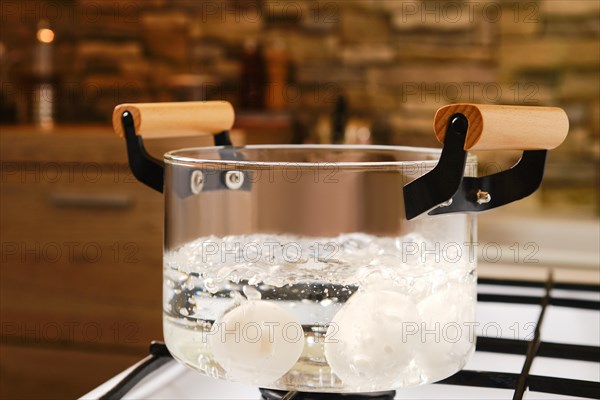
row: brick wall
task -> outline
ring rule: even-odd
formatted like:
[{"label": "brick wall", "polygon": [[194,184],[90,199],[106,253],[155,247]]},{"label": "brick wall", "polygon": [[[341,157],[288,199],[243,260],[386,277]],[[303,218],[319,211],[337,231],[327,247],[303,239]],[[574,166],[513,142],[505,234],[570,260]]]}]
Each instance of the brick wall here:
[{"label": "brick wall", "polygon": [[351,115],[366,125],[384,126],[391,142],[412,145],[436,145],[431,131],[432,115],[438,107],[451,102],[474,102],[512,104],[557,105],[565,108],[571,121],[570,136],[564,145],[552,154],[544,193],[546,202],[580,207],[597,212],[598,161],[600,157],[600,130],[599,67],[600,3],[594,0],[470,1],[331,0],[253,1],[148,0],[2,1],[3,94],[9,111],[11,99],[20,95],[20,72],[26,70],[38,20],[47,18],[56,32],[55,63],[60,81],[58,116],[64,121],[107,121],[114,104],[126,101],[157,101],[218,98],[230,100],[240,109],[244,47],[250,39],[261,43],[268,54],[287,58],[285,71],[277,75],[286,82],[271,81],[267,97],[279,95],[285,100],[284,108],[313,130],[324,116],[330,115],[335,98],[342,93],[347,97]]}]

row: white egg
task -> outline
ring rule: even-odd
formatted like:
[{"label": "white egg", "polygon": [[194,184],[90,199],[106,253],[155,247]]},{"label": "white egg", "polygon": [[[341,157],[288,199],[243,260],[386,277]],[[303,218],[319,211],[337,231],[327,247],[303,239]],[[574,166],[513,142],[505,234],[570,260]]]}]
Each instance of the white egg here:
[{"label": "white egg", "polygon": [[473,296],[474,284],[463,285],[451,284],[445,288],[425,298],[417,306],[423,322],[420,345],[416,361],[423,374],[429,382],[440,380],[452,375],[460,369],[467,361],[474,348],[475,338],[475,330],[473,324],[475,320],[475,300]]},{"label": "white egg", "polygon": [[386,290],[374,290],[372,291],[359,291],[353,295],[333,319],[326,334],[324,349],[326,358],[334,373],[347,384],[364,391],[394,389],[404,380],[403,375],[413,358],[417,336],[409,333],[421,322],[415,305],[408,297],[397,292]]},{"label": "white egg", "polygon": [[301,325],[293,315],[283,308],[271,302],[259,301],[249,301],[225,313],[214,325],[209,338],[209,342],[216,360],[226,372],[230,379],[256,385],[267,385],[277,380],[290,370],[298,360],[303,350],[304,344],[303,331]]}]

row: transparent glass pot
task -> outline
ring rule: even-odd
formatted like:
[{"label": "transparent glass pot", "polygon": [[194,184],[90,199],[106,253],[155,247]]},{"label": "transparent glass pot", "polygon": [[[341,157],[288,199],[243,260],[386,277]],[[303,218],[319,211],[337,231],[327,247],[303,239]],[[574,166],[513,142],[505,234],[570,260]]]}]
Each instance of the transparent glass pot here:
[{"label": "transparent glass pot", "polygon": [[[115,112],[115,130],[127,138],[131,168],[138,179],[165,194],[164,281],[163,295],[164,339],[172,355],[179,361],[207,375],[273,389],[343,393],[382,391],[434,382],[454,374],[464,366],[475,348],[476,233],[474,212],[486,210],[526,196],[539,186],[548,144],[541,145],[541,150],[525,151],[522,160],[509,171],[476,179],[476,159],[465,150],[480,121],[465,108],[438,110],[444,150],[385,146],[332,146],[284,145],[232,147],[227,132],[233,122],[233,111],[226,102],[118,106]],[[185,106],[202,111],[202,130],[216,133],[216,147],[182,149],[166,153],[163,163],[146,154],[139,131],[148,138],[176,120],[179,128],[186,128]],[[478,134],[493,147],[503,148],[483,131]],[[151,117],[161,113],[168,116],[165,121]],[[505,184],[519,175],[519,183]]]},{"label": "transparent glass pot", "polygon": [[271,388],[344,392],[381,390],[439,380],[462,368],[474,346],[474,333],[461,333],[456,343],[436,343],[436,334],[421,340],[419,330],[450,322],[465,325],[474,321],[476,259],[468,255],[475,233],[472,217],[467,214],[450,214],[407,221],[404,215],[402,188],[406,184],[435,166],[439,151],[393,147],[308,146],[250,146],[238,149],[202,148],[173,151],[165,155],[165,190],[164,331],[166,344],[175,358],[213,377],[237,380]]}]

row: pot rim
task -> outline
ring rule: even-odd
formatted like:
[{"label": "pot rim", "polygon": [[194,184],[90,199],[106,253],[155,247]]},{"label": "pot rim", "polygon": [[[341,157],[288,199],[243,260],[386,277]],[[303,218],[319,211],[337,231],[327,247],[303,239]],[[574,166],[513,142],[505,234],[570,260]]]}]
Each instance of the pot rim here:
[{"label": "pot rim", "polygon": [[[291,165],[302,167],[316,167],[334,164],[339,167],[384,167],[414,165],[415,163],[433,166],[437,164],[441,152],[440,148],[413,147],[409,146],[374,145],[297,144],[262,144],[234,147],[233,149],[262,150],[309,150],[334,151],[362,151],[395,153],[402,152],[417,154],[428,154],[434,158],[397,161],[354,161],[350,162],[346,161],[299,162],[291,161],[257,161],[238,159],[225,159],[217,158],[220,150],[232,149],[226,146],[194,147],[184,148],[170,151],[164,154],[164,160],[166,164],[183,165],[211,164],[265,167],[283,167]],[[206,158],[192,157],[184,154],[194,152],[198,155],[213,153],[216,158]],[[470,154],[468,161],[476,160],[475,156]]]}]

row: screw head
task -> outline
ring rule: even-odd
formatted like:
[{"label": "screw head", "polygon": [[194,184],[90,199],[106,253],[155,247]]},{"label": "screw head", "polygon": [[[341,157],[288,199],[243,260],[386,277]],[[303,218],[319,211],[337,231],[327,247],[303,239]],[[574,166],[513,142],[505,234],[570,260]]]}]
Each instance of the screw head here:
[{"label": "screw head", "polygon": [[204,184],[204,176],[201,170],[196,170],[192,172],[190,184],[190,188],[193,194],[198,194],[202,191]]},{"label": "screw head", "polygon": [[448,200],[440,204],[439,203],[439,207],[447,207],[451,205],[452,205],[453,201],[452,197],[451,199]]},{"label": "screw head", "polygon": [[244,182],[244,175],[242,171],[227,171],[225,175],[225,183],[228,188],[232,190],[235,190],[240,189]]},{"label": "screw head", "polygon": [[468,126],[468,122],[466,118],[462,115],[457,115],[452,119],[451,124],[452,128],[455,132],[458,135],[466,133]]},{"label": "screw head", "polygon": [[489,192],[481,191],[483,190],[478,190],[476,194],[476,200],[477,204],[486,204],[490,202],[491,200],[491,195]]}]

